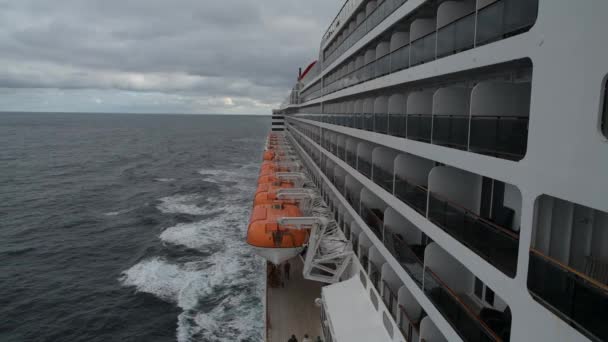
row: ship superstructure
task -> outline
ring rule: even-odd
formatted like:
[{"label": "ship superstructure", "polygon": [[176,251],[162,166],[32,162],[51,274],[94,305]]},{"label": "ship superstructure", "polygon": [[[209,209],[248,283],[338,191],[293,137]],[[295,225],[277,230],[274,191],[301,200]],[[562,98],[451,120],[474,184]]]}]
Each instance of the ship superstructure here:
[{"label": "ship superstructure", "polygon": [[[608,47],[605,42],[608,2],[601,0],[578,2],[562,0],[347,0],[321,40],[319,60],[300,75],[288,98],[273,114],[273,128],[310,182],[355,255],[335,278],[325,278],[319,296],[321,329],[327,341],[608,341],[608,107],[607,103]],[[307,234],[298,253],[306,277],[308,247],[314,245]]]}]

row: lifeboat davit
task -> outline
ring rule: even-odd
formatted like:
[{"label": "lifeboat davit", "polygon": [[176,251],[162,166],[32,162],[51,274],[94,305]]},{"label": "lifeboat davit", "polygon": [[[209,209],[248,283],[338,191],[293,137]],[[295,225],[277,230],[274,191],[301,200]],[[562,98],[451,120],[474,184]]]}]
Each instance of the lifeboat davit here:
[{"label": "lifeboat davit", "polygon": [[254,207],[250,221],[247,234],[247,243],[253,247],[256,253],[272,263],[277,264],[296,256],[303,250],[303,245],[307,242],[309,235],[309,231],[305,229],[293,229],[281,226],[277,221],[283,217],[300,217],[301,213],[297,205],[281,203],[280,201],[275,203],[258,205]]},{"label": "lifeboat davit", "polygon": [[[273,203],[277,201],[277,191],[281,189],[286,189],[294,187],[292,183],[278,181],[278,182],[267,183],[263,183],[259,184],[255,194],[254,202],[254,206],[264,204],[269,204]],[[292,201],[282,201],[282,203],[288,203],[296,204]]]}]

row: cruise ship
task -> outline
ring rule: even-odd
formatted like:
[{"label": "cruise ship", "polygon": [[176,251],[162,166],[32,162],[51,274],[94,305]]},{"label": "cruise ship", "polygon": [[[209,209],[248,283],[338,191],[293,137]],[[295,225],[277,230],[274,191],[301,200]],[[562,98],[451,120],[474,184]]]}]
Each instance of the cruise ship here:
[{"label": "cruise ship", "polygon": [[[293,334],[300,342],[306,333],[313,340],[345,342],[407,341],[412,342],[473,341],[608,341],[608,87],[607,0],[347,0],[321,39],[318,59],[300,72],[288,98],[273,112],[272,129],[268,138],[247,238],[255,253],[268,260],[266,302],[266,341],[287,341]],[[292,268],[288,279],[284,268],[287,262]]]}]

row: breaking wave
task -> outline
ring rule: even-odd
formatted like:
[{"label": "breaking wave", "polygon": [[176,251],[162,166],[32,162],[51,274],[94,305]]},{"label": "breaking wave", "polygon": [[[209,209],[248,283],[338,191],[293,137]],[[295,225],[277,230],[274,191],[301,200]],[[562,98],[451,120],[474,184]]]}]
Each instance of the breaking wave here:
[{"label": "breaking wave", "polygon": [[137,291],[151,294],[167,302],[174,303],[183,310],[177,319],[178,326],[176,333],[177,341],[262,341],[264,320],[262,299],[264,291],[264,262],[253,255],[244,241],[250,206],[250,199],[255,187],[256,169],[249,164],[235,168],[219,170],[207,169],[199,171],[206,182],[228,183],[212,194],[179,194],[161,198],[157,209],[166,214],[176,214],[205,215],[194,222],[183,222],[167,228],[159,234],[159,238],[167,249],[182,246],[202,252],[203,256],[185,252],[181,257],[175,257],[176,252],[166,256],[148,257],[124,272],[119,280],[125,286],[134,286]]}]

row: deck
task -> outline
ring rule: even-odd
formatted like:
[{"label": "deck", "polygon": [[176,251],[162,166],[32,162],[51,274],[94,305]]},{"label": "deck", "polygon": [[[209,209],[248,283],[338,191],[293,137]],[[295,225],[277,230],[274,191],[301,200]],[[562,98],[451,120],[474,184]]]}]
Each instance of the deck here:
[{"label": "deck", "polygon": [[306,280],[302,277],[302,270],[303,264],[300,257],[290,259],[291,269],[290,273],[291,277],[290,281],[286,282],[284,288],[267,288],[267,342],[283,342],[288,340],[292,334],[296,335],[298,342],[302,340],[304,334],[308,334],[313,341],[318,336],[322,336],[322,332],[320,324],[320,308],[314,304],[314,300],[321,297],[321,289],[322,283]]}]

